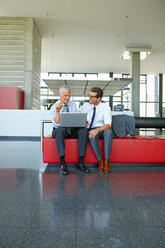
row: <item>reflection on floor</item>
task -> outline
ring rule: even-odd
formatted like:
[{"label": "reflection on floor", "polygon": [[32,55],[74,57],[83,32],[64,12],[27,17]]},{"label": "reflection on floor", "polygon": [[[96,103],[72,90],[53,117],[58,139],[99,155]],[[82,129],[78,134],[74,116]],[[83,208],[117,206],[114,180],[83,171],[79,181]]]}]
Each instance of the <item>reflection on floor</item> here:
[{"label": "reflection on floor", "polygon": [[112,165],[112,174],[106,175],[97,173],[97,166],[91,165],[91,174],[85,174],[79,171],[75,165],[69,165],[70,174],[62,177],[59,173],[59,165],[51,164],[47,167],[42,162],[42,156],[39,142],[0,142],[0,247],[5,248],[39,248],[52,247],[77,248],[82,247],[95,248],[110,247],[114,248],[123,247],[123,248],[160,247],[164,248],[165,240],[165,165],[143,166],[134,166]]}]

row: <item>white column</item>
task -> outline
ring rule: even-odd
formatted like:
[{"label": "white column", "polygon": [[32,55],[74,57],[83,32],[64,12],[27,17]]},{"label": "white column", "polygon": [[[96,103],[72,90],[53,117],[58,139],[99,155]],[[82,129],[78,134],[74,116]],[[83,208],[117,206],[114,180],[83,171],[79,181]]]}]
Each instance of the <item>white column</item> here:
[{"label": "white column", "polygon": [[131,91],[131,103],[130,101],[131,111],[135,112],[134,113],[134,116],[137,117],[141,116],[140,115],[140,52],[133,52],[131,55],[131,77],[135,80],[132,82]]}]

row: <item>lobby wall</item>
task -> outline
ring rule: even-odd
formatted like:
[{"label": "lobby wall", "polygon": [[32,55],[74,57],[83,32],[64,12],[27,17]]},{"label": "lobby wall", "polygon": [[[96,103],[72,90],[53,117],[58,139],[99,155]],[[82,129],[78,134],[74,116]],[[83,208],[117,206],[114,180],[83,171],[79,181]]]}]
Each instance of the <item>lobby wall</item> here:
[{"label": "lobby wall", "polygon": [[33,18],[9,17],[0,17],[0,86],[14,86],[20,88],[25,94],[25,109],[40,109],[40,77],[41,55],[41,37],[38,30]]}]

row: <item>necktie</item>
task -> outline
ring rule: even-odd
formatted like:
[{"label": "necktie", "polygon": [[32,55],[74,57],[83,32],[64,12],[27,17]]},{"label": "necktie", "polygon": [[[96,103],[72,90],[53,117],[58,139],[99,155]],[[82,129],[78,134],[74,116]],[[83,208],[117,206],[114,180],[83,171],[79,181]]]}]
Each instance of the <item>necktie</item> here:
[{"label": "necktie", "polygon": [[93,112],[92,119],[90,124],[89,129],[92,127],[94,120],[96,112],[96,107],[93,107]]},{"label": "necktie", "polygon": [[69,109],[67,104],[63,105],[65,106],[65,112],[69,112]]},{"label": "necktie", "polygon": [[[68,128],[70,127],[66,128],[66,132],[68,136],[71,132],[72,128]],[[63,105],[65,106],[65,112],[69,112],[69,109],[67,104]]]}]

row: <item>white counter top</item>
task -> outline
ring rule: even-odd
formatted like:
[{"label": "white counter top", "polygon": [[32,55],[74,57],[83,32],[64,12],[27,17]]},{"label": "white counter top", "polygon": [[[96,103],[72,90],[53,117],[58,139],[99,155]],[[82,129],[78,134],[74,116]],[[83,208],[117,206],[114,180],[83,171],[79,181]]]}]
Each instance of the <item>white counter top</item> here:
[{"label": "white counter top", "polygon": [[[41,120],[50,120],[51,118],[50,111],[48,110],[0,110],[0,136],[32,136],[36,137],[40,136],[41,124]],[[46,135],[50,135],[52,131],[52,125],[51,123],[47,123],[45,124],[44,133]],[[112,115],[119,114],[123,114],[132,115],[133,117],[133,112],[128,112],[112,111]]]}]

